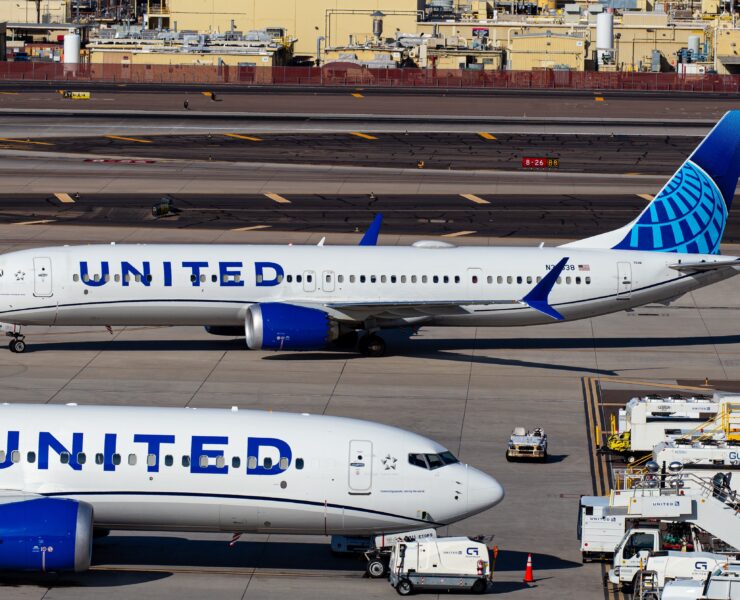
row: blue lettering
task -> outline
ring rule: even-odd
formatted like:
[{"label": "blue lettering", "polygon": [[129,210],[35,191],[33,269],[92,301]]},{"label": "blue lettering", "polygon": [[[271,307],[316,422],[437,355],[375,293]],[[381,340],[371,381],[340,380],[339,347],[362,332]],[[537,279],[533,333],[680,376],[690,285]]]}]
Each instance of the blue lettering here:
[{"label": "blue lettering", "polygon": [[109,277],[109,265],[107,261],[101,261],[101,272],[100,277],[97,281],[89,275],[88,265],[87,261],[80,261],[80,277],[84,284],[89,286],[96,287],[104,285],[107,281]]},{"label": "blue lettering", "polygon": [[124,261],[121,263],[122,279],[122,286],[128,286],[132,277],[138,282],[142,282],[145,286],[149,286],[151,282],[151,273],[149,261],[143,261],[142,266],[143,272],[138,270],[128,262]]},{"label": "blue lettering", "polygon": [[104,471],[115,471],[116,467],[113,461],[113,456],[116,452],[116,448],[117,434],[111,433],[107,433],[104,437]]},{"label": "blue lettering", "polygon": [[166,261],[163,263],[164,275],[164,287],[172,287],[172,266],[170,261]]},{"label": "blue lettering", "polygon": [[219,262],[220,281],[220,285],[226,287],[241,287],[245,285],[243,280],[236,281],[236,277],[241,275],[241,270],[228,270],[232,268],[240,268],[243,266],[242,262]]},{"label": "blue lettering", "polygon": [[12,452],[18,450],[19,446],[19,431],[8,431],[7,437],[7,441],[6,452],[4,461],[0,465],[0,469],[4,469],[13,465],[11,457]]},{"label": "blue lettering", "polygon": [[[247,466],[247,475],[276,475],[284,472],[291,463],[292,457],[292,452],[290,446],[284,441],[274,438],[248,438],[247,456],[257,458],[257,466],[253,468],[249,468],[249,460]],[[265,468],[263,463],[260,459],[260,448],[264,447],[275,448],[278,452],[280,458],[269,468]],[[286,468],[281,468],[280,461],[284,458],[288,459]]]},{"label": "blue lettering", "polygon": [[147,472],[159,472],[159,464],[160,444],[171,444],[175,442],[175,435],[160,435],[134,434],[134,443],[144,443],[148,445],[147,454],[152,454],[156,457],[154,465],[148,465]]},{"label": "blue lettering", "polygon": [[[256,286],[275,286],[282,282],[284,275],[284,270],[279,264],[271,262],[255,262],[255,272]],[[267,269],[274,271],[274,275],[271,279],[266,277],[264,270]]]},{"label": "blue lettering", "polygon": [[208,262],[200,262],[186,261],[182,263],[182,267],[191,269],[191,277],[192,286],[197,287],[200,285],[200,270],[208,267]]},{"label": "blue lettering", "polygon": [[201,457],[213,458],[224,457],[224,450],[210,449],[205,449],[204,446],[214,444],[228,444],[228,437],[224,436],[193,436],[191,446],[191,473],[212,473],[225,474],[229,471],[227,466],[219,467],[215,465],[211,465],[201,466]]},{"label": "blue lettering", "polygon": [[58,454],[67,453],[69,456],[69,466],[75,470],[81,470],[82,466],[77,462],[77,455],[82,452],[83,442],[83,433],[73,433],[72,450],[71,452],[49,432],[39,432],[38,468],[44,470],[49,468],[49,449],[53,450]]}]

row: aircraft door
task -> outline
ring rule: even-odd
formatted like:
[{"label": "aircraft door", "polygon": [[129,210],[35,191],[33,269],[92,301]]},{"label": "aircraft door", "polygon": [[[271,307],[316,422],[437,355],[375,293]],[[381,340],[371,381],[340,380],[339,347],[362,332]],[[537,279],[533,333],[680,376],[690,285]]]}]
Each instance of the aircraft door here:
[{"label": "aircraft door", "polygon": [[349,457],[349,494],[370,494],[372,483],[372,442],[364,440],[350,440]]},{"label": "aircraft door", "polygon": [[306,292],[314,292],[316,289],[316,276],[314,271],[305,271],[303,274],[303,290]]},{"label": "aircraft door", "polygon": [[335,275],[333,271],[324,271],[323,273],[322,286],[322,290],[326,292],[333,292],[335,289]]},{"label": "aircraft door", "polygon": [[631,264],[627,262],[617,262],[618,271],[617,294],[617,299],[628,299],[631,297],[632,285],[632,271]]},{"label": "aircraft door", "polygon": [[49,297],[53,295],[52,286],[52,281],[51,260],[47,257],[33,257],[34,269],[34,296],[41,297]]}]

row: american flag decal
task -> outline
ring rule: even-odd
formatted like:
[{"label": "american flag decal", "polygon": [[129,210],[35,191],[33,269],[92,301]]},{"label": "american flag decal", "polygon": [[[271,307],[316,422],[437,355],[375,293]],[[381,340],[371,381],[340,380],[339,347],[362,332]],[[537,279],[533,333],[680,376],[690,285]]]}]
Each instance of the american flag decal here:
[{"label": "american flag decal", "polygon": [[578,270],[581,271],[590,271],[590,266],[587,264],[581,264],[579,265],[578,266]]}]

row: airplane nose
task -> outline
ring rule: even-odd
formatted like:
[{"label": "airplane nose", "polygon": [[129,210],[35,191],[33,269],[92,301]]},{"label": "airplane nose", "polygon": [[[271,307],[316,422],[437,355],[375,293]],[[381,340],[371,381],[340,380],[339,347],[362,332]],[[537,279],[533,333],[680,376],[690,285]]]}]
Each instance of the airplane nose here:
[{"label": "airplane nose", "polygon": [[492,507],[500,502],[504,496],[504,490],[500,483],[493,477],[474,468],[468,467],[468,510],[470,514],[478,513]]}]

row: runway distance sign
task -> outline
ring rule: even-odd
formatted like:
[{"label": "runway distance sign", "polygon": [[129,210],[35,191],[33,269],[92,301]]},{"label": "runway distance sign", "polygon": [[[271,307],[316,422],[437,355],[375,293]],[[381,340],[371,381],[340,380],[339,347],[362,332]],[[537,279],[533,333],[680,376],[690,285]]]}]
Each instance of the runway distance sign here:
[{"label": "runway distance sign", "polygon": [[539,157],[522,157],[522,168],[530,168],[555,169],[559,168],[559,158]]}]

